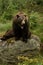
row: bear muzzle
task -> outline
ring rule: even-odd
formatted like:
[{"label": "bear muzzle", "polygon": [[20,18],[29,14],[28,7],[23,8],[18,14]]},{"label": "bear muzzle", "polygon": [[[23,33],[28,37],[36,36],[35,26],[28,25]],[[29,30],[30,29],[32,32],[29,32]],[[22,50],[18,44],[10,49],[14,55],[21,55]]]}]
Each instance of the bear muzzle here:
[{"label": "bear muzzle", "polygon": [[25,24],[25,20],[23,20],[21,24],[21,29],[23,29]]},{"label": "bear muzzle", "polygon": [[26,24],[25,23],[25,20],[23,20],[21,24],[22,25]]}]

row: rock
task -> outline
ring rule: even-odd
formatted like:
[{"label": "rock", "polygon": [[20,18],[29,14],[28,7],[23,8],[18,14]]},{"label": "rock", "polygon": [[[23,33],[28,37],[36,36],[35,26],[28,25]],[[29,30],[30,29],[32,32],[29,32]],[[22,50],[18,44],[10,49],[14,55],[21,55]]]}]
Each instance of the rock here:
[{"label": "rock", "polygon": [[11,43],[6,42],[8,41],[2,42],[0,42],[0,59],[2,62],[14,65],[16,61],[17,64],[19,60],[18,61],[18,56],[22,56],[31,57],[35,56],[39,53],[40,47],[40,40],[38,36],[34,35],[32,35],[30,40],[29,38],[27,43],[22,42],[21,40],[17,41],[14,41],[14,38],[11,42]]}]

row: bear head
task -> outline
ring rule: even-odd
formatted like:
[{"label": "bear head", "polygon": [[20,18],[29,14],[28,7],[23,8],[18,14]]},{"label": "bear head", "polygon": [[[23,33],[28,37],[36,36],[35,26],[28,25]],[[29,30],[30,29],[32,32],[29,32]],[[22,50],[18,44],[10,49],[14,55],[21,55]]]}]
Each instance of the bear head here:
[{"label": "bear head", "polygon": [[28,25],[29,21],[28,23],[28,16],[22,12],[20,12],[14,17],[13,24],[13,25],[16,24],[22,29],[23,29],[25,24]]}]

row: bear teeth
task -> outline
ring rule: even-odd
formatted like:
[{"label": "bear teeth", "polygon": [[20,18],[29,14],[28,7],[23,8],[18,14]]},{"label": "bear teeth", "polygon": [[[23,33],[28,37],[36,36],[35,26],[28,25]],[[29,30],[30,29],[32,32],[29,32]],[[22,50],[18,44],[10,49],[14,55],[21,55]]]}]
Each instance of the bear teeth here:
[{"label": "bear teeth", "polygon": [[23,29],[23,26],[20,28]]}]

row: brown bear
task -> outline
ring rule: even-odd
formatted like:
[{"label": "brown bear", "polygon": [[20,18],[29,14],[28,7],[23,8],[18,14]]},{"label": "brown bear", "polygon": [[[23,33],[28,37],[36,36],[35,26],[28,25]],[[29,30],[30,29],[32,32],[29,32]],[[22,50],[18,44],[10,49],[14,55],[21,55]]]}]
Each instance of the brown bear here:
[{"label": "brown bear", "polygon": [[14,37],[14,34],[12,29],[9,30],[8,29],[1,39],[3,41],[5,41],[10,38]]},{"label": "brown bear", "polygon": [[30,26],[29,21],[27,15],[22,12],[20,12],[14,17],[12,26],[12,30],[8,30],[5,35],[0,39],[2,40],[6,40],[12,37],[15,37],[15,40],[18,40],[23,39],[21,40],[27,42],[28,38],[32,37],[31,36],[30,28],[29,24]]}]

